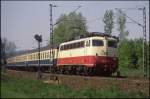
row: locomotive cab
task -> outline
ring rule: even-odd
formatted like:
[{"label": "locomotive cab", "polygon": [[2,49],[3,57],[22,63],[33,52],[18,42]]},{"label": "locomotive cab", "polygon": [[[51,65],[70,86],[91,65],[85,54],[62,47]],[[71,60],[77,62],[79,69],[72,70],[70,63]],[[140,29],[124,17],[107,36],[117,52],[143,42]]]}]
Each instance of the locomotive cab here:
[{"label": "locomotive cab", "polygon": [[111,74],[112,72],[116,72],[115,71],[118,67],[117,49],[117,40],[115,38],[109,37],[94,37],[90,40],[92,41],[91,44],[92,49],[91,50],[91,54],[95,56],[95,65],[97,72],[104,72],[108,74]]}]

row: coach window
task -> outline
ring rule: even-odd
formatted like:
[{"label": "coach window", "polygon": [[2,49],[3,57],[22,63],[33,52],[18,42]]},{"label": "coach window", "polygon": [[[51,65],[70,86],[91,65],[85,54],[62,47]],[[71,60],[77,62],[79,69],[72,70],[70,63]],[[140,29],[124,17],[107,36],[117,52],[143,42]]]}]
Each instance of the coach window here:
[{"label": "coach window", "polygon": [[103,46],[104,45],[102,40],[92,40],[92,45],[95,46]]}]

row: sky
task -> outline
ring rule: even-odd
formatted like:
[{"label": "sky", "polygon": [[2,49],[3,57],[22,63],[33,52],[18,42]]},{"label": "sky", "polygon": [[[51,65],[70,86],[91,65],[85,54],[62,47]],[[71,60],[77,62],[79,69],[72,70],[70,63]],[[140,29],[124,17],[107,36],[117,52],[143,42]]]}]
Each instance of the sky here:
[{"label": "sky", "polygon": [[[1,34],[2,38],[6,38],[10,41],[15,43],[17,47],[17,50],[27,50],[37,48],[37,42],[34,38],[35,33],[36,34],[41,34],[43,39],[42,46],[46,45],[48,41],[47,41],[50,37],[50,9],[49,5],[50,3],[56,5],[57,5],[57,7],[53,7],[53,23],[55,23],[61,14],[68,14],[78,8],[78,6],[82,6],[75,12],[79,13],[80,12],[86,18],[87,22],[88,31],[91,32],[104,32],[104,24],[102,20],[106,10],[108,10],[112,9],[116,15],[117,10],[116,12],[115,8],[124,8],[126,9],[122,9],[126,14],[128,16],[136,21],[141,24],[143,24],[143,14],[142,10],[137,10],[137,8],[140,8],[144,6],[146,7],[146,26],[147,40],[149,37],[149,1],[1,1]],[[127,22],[130,22],[126,24],[126,28],[129,32],[129,34],[128,38],[134,39],[135,38],[139,38],[143,36],[143,28],[134,23],[130,23],[133,22],[131,20],[127,18]],[[115,25],[112,34],[117,36],[119,33],[117,29],[117,25],[116,23]],[[127,9],[129,8],[136,8],[134,9]],[[116,18],[114,21],[116,22]]]}]

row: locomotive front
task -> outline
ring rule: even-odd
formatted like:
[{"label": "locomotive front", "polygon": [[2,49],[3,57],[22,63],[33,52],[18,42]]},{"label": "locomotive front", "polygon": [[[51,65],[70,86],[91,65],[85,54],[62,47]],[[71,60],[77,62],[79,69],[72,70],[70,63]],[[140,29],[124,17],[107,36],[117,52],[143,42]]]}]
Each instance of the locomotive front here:
[{"label": "locomotive front", "polygon": [[95,56],[94,58],[93,56],[93,61],[95,69],[96,67],[96,72],[98,73],[105,74],[109,75],[116,71],[118,67],[118,63],[117,50],[117,39],[112,37],[93,37],[92,40],[92,45],[91,54]]}]

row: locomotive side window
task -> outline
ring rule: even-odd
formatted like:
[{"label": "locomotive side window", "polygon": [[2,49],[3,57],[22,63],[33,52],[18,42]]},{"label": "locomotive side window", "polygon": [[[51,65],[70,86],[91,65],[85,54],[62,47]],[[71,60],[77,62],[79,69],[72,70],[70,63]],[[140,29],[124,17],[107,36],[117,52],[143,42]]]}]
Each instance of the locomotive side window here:
[{"label": "locomotive side window", "polygon": [[78,47],[84,47],[84,41],[82,41],[81,43],[80,41],[80,46]]},{"label": "locomotive side window", "polygon": [[108,47],[118,48],[117,47],[117,42],[113,40],[109,40],[108,43]]},{"label": "locomotive side window", "polygon": [[84,47],[84,41],[80,41],[82,42],[71,43],[73,44],[62,45],[60,48],[60,50],[65,50],[77,48]]},{"label": "locomotive side window", "polygon": [[95,46],[104,46],[104,44],[102,40],[92,40],[92,45]]}]

